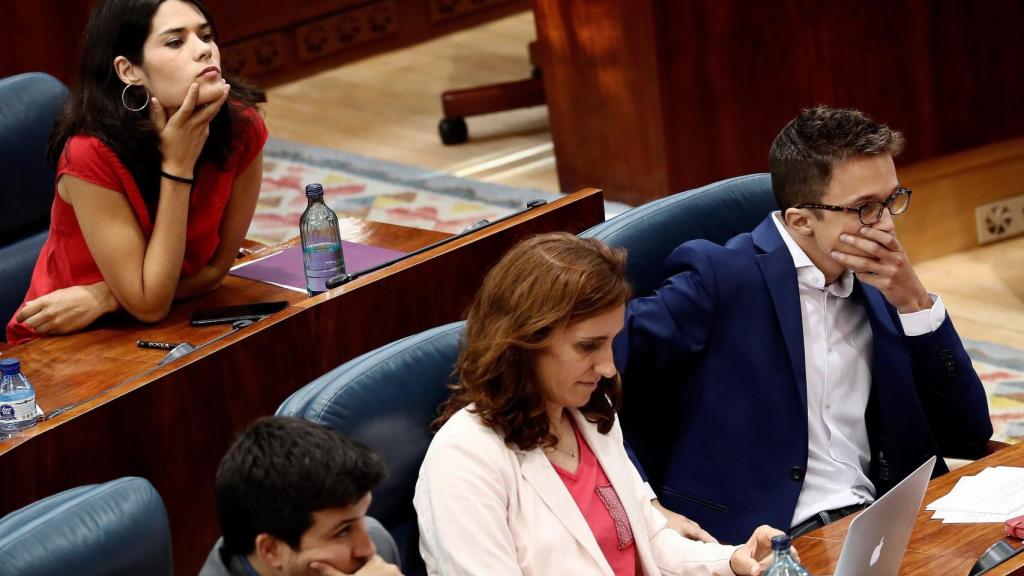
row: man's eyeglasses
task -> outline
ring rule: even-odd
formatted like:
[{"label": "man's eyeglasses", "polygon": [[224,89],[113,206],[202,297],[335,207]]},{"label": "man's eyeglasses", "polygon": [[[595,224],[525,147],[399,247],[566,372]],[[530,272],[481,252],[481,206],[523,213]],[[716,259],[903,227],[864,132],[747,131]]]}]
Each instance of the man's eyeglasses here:
[{"label": "man's eyeglasses", "polygon": [[851,207],[819,204],[800,204],[794,208],[819,209],[833,211],[839,211],[856,212],[862,224],[869,226],[878,222],[881,218],[883,209],[887,208],[892,215],[898,215],[906,211],[909,207],[912,190],[908,188],[899,187],[890,197],[883,202],[874,201]]}]

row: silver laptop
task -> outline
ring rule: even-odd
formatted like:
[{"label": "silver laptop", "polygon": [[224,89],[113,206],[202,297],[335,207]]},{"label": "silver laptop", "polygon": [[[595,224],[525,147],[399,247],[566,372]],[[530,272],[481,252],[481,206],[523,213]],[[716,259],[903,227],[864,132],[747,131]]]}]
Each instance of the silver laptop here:
[{"label": "silver laptop", "polygon": [[862,512],[851,522],[835,572],[835,576],[890,576],[897,575],[936,460],[934,456]]}]

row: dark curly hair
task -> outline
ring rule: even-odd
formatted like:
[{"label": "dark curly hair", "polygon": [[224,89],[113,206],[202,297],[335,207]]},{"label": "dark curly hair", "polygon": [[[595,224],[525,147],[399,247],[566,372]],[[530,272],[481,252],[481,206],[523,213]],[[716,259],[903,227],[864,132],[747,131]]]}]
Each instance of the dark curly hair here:
[{"label": "dark curly hair", "polygon": [[877,123],[860,111],[849,109],[835,109],[820,105],[804,111],[782,129],[773,142],[769,154],[772,186],[779,206],[784,210],[798,205],[819,203],[829,184],[834,168],[853,156],[874,156],[885,154],[895,157],[903,150],[905,140],[902,134],[886,125]]},{"label": "dark curly hair", "polygon": [[[439,427],[464,406],[474,404],[473,410],[484,423],[503,436],[507,444],[525,450],[557,444],[557,438],[550,432],[546,404],[535,375],[536,352],[546,347],[555,329],[596,316],[624,304],[632,294],[625,272],[626,255],[623,249],[610,247],[595,239],[579,238],[567,233],[552,233],[533,237],[515,246],[489,271],[467,315],[467,326],[456,369],[459,378],[433,427]],[[610,431],[621,400],[621,385],[617,374],[614,378],[603,378],[581,413],[603,433]]]}]

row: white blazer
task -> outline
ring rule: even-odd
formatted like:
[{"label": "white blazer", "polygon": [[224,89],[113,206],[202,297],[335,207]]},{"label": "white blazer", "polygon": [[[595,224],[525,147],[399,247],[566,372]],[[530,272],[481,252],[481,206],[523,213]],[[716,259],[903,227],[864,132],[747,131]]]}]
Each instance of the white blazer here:
[{"label": "white blazer", "polygon": [[[420,550],[429,574],[445,576],[509,576],[614,575],[579,508],[540,447],[527,451],[507,447],[502,437],[464,408],[440,429],[431,444],[420,469],[414,500],[420,531]],[[618,419],[609,434],[603,435],[575,409],[570,411],[581,433],[599,461],[625,508],[634,536],[640,569],[644,575],[733,575],[728,563],[736,547],[692,541],[667,527],[666,518],[650,504],[642,479],[626,454]]]}]

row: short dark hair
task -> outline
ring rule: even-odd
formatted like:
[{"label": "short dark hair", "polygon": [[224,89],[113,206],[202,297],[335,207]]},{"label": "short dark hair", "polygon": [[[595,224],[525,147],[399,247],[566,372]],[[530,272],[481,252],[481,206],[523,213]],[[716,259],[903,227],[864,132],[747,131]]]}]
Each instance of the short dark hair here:
[{"label": "short dark hair", "polygon": [[[631,288],[625,272],[626,252],[591,238],[582,238],[562,232],[534,236],[513,247],[487,274],[467,315],[466,330],[456,367],[459,379],[434,426],[439,427],[464,406],[474,403],[474,411],[483,423],[501,435],[508,445],[527,451],[539,446],[556,446],[558,439],[551,431],[545,402],[534,372],[536,352],[549,345],[554,329],[594,317],[624,304],[631,297]],[[581,413],[605,435],[611,429],[621,401],[621,384],[618,374],[611,378],[602,378],[587,404],[580,408]]]},{"label": "short dark hair", "polygon": [[853,109],[835,109],[820,105],[803,111],[800,115],[785,126],[773,141],[769,155],[772,186],[777,202],[782,210],[806,203],[820,203],[831,178],[833,169],[851,157],[887,154],[895,157],[902,151],[905,141],[903,135],[884,124],[877,123],[861,112]]},{"label": "short dark hair", "polygon": [[217,509],[224,540],[224,555],[246,555],[254,552],[255,538],[261,533],[268,533],[297,550],[303,533],[312,525],[312,513],[323,509],[349,506],[357,502],[383,480],[386,470],[381,459],[368,448],[320,425],[295,417],[272,416],[258,419],[238,438],[222,459],[216,475],[216,493]]}]

